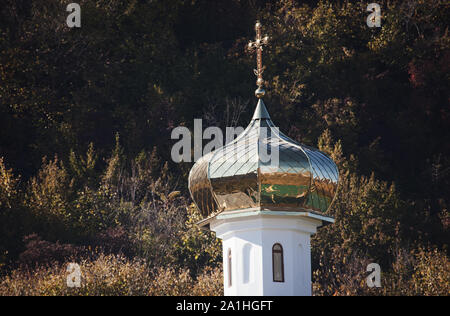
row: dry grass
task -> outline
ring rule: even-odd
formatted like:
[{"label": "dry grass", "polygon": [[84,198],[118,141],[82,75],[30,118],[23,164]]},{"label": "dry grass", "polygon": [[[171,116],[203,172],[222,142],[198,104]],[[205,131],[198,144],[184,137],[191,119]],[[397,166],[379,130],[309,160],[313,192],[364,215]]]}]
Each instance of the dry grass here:
[{"label": "dry grass", "polygon": [[129,260],[121,256],[109,255],[101,255],[94,261],[85,260],[79,263],[81,270],[81,288],[69,288],[66,283],[68,274],[66,270],[67,265],[59,265],[44,267],[39,267],[33,270],[25,269],[14,270],[0,281],[0,296],[7,296],[130,296],[140,296],[149,295],[153,296],[176,295],[222,295],[223,291],[221,287],[222,281],[222,275],[220,269],[206,270],[195,281],[190,275],[188,270],[177,270],[171,267],[152,270],[144,260],[137,259]]}]

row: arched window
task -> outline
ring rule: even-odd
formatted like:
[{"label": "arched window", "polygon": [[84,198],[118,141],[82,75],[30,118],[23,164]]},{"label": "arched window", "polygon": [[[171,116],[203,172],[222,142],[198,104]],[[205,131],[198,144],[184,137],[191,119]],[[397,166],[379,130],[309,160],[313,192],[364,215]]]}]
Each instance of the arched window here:
[{"label": "arched window", "polygon": [[243,271],[242,275],[243,279],[243,283],[246,284],[253,282],[254,257],[252,253],[253,251],[252,246],[250,243],[246,243],[243,248],[242,255],[242,263]]},{"label": "arched window", "polygon": [[277,243],[273,245],[272,250],[272,255],[273,277],[273,281],[276,282],[284,282],[284,268],[283,253],[283,249],[281,245],[282,244]]},{"label": "arched window", "polygon": [[231,249],[228,249],[228,258],[227,256],[228,262],[228,287],[231,287],[232,285],[232,258]]}]

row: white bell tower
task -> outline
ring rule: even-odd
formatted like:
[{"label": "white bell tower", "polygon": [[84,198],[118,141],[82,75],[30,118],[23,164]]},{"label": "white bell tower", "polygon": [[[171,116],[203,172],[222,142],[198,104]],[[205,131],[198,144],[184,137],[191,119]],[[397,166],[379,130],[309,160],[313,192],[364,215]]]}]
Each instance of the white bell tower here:
[{"label": "white bell tower", "polygon": [[250,210],[228,214],[219,215],[210,222],[210,229],[216,232],[217,237],[222,239],[223,247],[224,294],[235,296],[310,296],[312,291],[311,284],[311,268],[310,237],[323,222],[333,222],[333,219],[305,212],[254,211]]}]

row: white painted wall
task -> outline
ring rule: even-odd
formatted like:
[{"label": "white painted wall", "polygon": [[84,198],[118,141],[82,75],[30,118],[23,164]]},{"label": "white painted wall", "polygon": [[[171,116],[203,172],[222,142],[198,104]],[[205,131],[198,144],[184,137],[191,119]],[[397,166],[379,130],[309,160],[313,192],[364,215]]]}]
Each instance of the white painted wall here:
[{"label": "white painted wall", "polygon": [[[288,296],[292,295],[311,296],[311,272],[310,237],[322,223],[320,220],[304,217],[283,215],[277,216],[256,214],[258,215],[228,218],[216,218],[210,224],[211,230],[215,231],[218,238],[223,240],[224,285],[225,295],[254,296],[266,295],[271,296]],[[273,282],[272,253],[272,248],[275,243],[281,244],[283,248],[284,262],[284,282]],[[228,248],[232,253],[232,286],[228,287]]]}]

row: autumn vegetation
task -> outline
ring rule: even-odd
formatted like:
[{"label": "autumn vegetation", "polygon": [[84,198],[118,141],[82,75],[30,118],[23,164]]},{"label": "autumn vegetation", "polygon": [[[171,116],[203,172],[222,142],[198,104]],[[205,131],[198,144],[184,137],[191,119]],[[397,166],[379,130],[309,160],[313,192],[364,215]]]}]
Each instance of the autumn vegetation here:
[{"label": "autumn vegetation", "polygon": [[[449,226],[450,169],[449,38],[450,5],[442,0],[377,1],[382,7],[382,28],[367,27],[366,1],[239,1],[183,0],[145,1],[134,0],[78,1],[82,9],[82,28],[72,30],[65,25],[67,1],[7,0],[0,8],[0,295],[223,295],[221,241],[195,225],[201,218],[187,192],[187,176],[192,163],[174,163],[170,158],[172,128],[183,125],[193,130],[193,118],[202,118],[210,126],[247,125],[255,105],[254,58],[244,48],[254,35],[253,24],[259,18],[271,40],[263,55],[267,93],[265,101],[274,122],[292,138],[330,154],[340,168],[339,194],[328,213],[337,221],[320,229],[312,241],[313,294],[318,295],[450,295]],[[82,271],[82,287],[68,289],[66,280],[68,262],[78,262]],[[377,262],[382,268],[382,288],[369,288],[366,284],[367,264]]]}]

